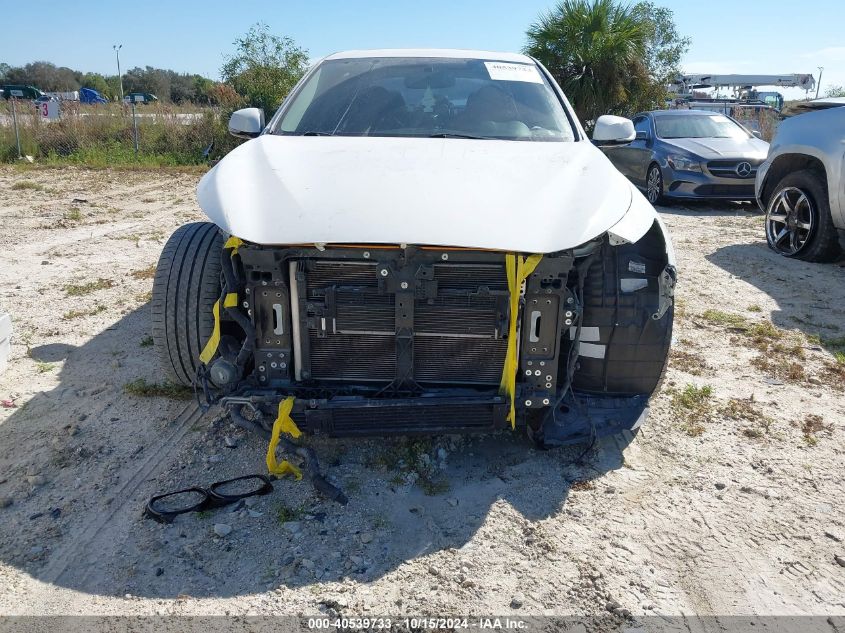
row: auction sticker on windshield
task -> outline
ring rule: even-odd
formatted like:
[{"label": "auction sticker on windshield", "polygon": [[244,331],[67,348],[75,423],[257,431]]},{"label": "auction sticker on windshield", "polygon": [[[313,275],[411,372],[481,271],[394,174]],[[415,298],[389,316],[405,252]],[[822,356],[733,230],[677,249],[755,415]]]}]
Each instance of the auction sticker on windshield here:
[{"label": "auction sticker on windshield", "polygon": [[488,61],[484,63],[492,80],[511,81],[517,81],[537,83],[542,83],[542,79],[535,65],[509,63]]}]

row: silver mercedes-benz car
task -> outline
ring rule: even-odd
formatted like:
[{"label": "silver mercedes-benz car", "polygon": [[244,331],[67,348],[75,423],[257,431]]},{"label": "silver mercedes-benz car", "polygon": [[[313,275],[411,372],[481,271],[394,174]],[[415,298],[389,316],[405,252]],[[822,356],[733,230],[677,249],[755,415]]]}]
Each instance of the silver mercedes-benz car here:
[{"label": "silver mercedes-benz car", "polygon": [[602,149],[617,169],[645,192],[649,201],[654,203],[666,198],[715,198],[733,200],[755,200],[754,184],[758,166],[765,160],[768,149],[767,143],[732,119],[722,114],[700,110],[668,110],[639,113],[633,119],[637,137],[629,144],[602,145]]}]

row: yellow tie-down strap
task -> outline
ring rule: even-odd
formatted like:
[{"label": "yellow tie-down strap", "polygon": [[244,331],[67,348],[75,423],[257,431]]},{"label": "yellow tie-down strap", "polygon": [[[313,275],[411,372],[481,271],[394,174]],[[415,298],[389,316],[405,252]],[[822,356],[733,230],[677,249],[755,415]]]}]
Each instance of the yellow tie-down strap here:
[{"label": "yellow tie-down strap", "polygon": [[[214,324],[212,333],[199,357],[200,361],[206,365],[210,362],[217,350],[220,340],[220,302],[218,298],[212,309]],[[224,308],[234,307],[238,305],[238,297],[237,293],[228,293],[224,298]]]},{"label": "yellow tie-down strap", "polygon": [[500,386],[500,393],[509,397],[510,403],[510,408],[507,420],[511,422],[512,429],[515,428],[515,407],[516,375],[518,367],[517,350],[517,327],[519,303],[522,285],[525,280],[535,269],[542,258],[542,254],[531,255],[526,258],[515,254],[506,254],[506,269],[510,296],[509,301],[510,316],[507,349]]},{"label": "yellow tie-down strap", "polygon": [[279,403],[278,414],[273,426],[269,445],[266,457],[266,464],[270,474],[280,476],[291,474],[299,481],[302,477],[301,470],[286,460],[279,463],[276,458],[275,452],[279,442],[280,434],[285,433],[295,438],[300,437],[301,432],[290,415],[294,402],[294,397],[290,396]]},{"label": "yellow tie-down strap", "polygon": [[241,239],[233,236],[232,236],[227,239],[224,245],[223,250],[233,249],[230,257],[236,255],[240,246],[244,243]]},{"label": "yellow tie-down strap", "polygon": [[[215,303],[212,310],[214,321],[214,327],[211,335],[199,357],[200,361],[207,365],[211,360],[216,352],[219,345],[220,337],[220,308],[218,299]],[[223,250],[231,250],[230,258],[237,254],[239,248],[244,242],[239,238],[232,236],[224,243]],[[228,293],[224,299],[224,308],[233,307],[238,306],[238,297],[236,293]]]}]

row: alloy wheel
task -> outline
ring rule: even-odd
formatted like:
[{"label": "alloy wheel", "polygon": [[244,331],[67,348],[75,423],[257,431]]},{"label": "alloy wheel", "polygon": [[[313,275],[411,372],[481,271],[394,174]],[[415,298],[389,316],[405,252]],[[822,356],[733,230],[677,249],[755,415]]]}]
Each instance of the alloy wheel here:
[{"label": "alloy wheel", "polygon": [[647,184],[647,198],[650,203],[655,204],[661,196],[663,187],[662,178],[659,168],[656,166],[652,166],[648,173]]},{"label": "alloy wheel", "polygon": [[785,256],[794,256],[802,250],[808,241],[814,226],[815,211],[813,203],[804,191],[795,187],[786,187],[775,194],[769,203],[766,216],[766,235],[768,243],[773,250]]}]

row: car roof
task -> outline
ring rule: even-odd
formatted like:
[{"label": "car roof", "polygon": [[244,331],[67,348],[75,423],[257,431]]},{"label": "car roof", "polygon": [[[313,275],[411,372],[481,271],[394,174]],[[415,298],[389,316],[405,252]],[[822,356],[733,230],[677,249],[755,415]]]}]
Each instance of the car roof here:
[{"label": "car roof", "polygon": [[788,117],[800,114],[836,108],[845,107],[845,97],[827,97],[818,99],[789,104],[783,109],[782,114]]},{"label": "car roof", "polygon": [[387,49],[353,50],[333,53],[323,59],[328,60],[366,58],[441,58],[490,60],[533,64],[534,62],[531,58],[523,54],[508,52],[498,52],[464,49],[446,49],[428,48],[412,49]]},{"label": "car roof", "polygon": [[845,97],[826,97],[812,100],[808,103],[813,104],[818,104],[822,106],[838,106],[842,105],[845,106]]}]

